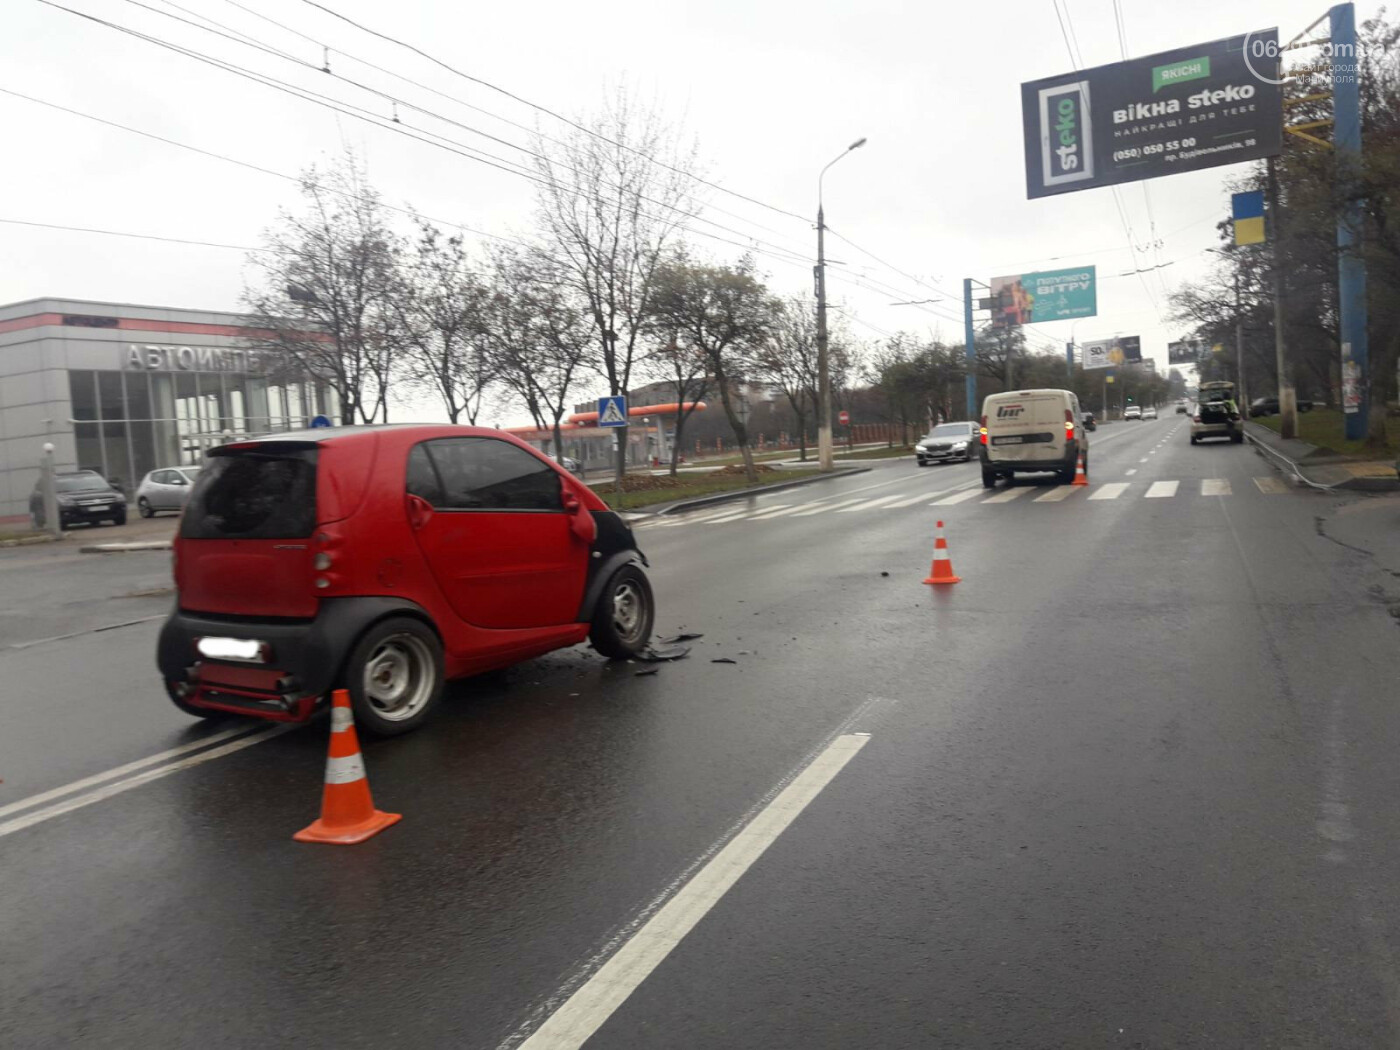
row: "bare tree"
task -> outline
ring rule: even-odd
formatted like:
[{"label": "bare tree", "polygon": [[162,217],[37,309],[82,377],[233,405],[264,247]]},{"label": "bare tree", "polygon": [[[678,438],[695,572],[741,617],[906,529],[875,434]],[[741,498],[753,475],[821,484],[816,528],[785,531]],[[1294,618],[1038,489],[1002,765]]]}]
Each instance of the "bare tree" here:
[{"label": "bare tree", "polygon": [[654,306],[656,318],[676,332],[677,337],[704,354],[719,391],[723,407],[741,451],[747,477],[752,484],[757,478],[747,428],[740,411],[738,383],[753,370],[756,354],[771,332],[778,304],[756,275],[751,258],[743,257],[736,266],[710,266],[691,262],[682,255],[667,263],[658,275]]},{"label": "bare tree", "polygon": [[673,333],[666,338],[665,344],[647,359],[648,368],[659,376],[671,392],[677,405],[674,441],[671,446],[670,475],[677,476],[685,425],[710,390],[709,356],[688,342],[680,339],[677,333]]},{"label": "bare tree", "polygon": [[249,260],[262,276],[258,286],[245,289],[244,300],[254,318],[253,346],[283,354],[300,374],[328,384],[338,395],[345,423],[389,418],[387,401],[400,337],[396,301],[402,292],[398,240],[385,221],[381,201],[354,155],[349,152],[330,170],[307,169],[300,182],[305,209],[301,215],[282,210],[277,224],[262,234],[267,250]]},{"label": "bare tree", "polygon": [[415,253],[407,265],[404,295],[398,303],[407,375],[439,396],[452,424],[465,415],[468,424],[476,425],[486,391],[497,378],[498,363],[492,350],[491,335],[486,319],[492,288],[467,252],[461,235],[446,236],[428,221],[418,219],[419,235]]},{"label": "bare tree", "polygon": [[[537,213],[543,244],[541,249],[580,302],[591,328],[592,366],[606,382],[610,395],[626,394],[650,314],[657,267],[679,224],[699,207],[688,191],[695,152],[682,153],[656,110],[639,110],[624,91],[619,90],[596,118],[561,142],[535,137],[536,169],[540,179]],[[620,485],[625,466],[626,431],[620,428],[616,438],[616,482]]]},{"label": "bare tree", "polygon": [[806,299],[780,303],[775,313],[773,326],[757,354],[756,367],[760,377],[781,389],[795,417],[801,460],[807,459],[807,422],[809,415],[815,412],[817,401],[817,359],[815,309]]},{"label": "bare tree", "polygon": [[485,317],[495,346],[499,377],[530,412],[538,427],[552,429],[556,456],[563,459],[561,420],[568,408],[569,394],[586,362],[591,345],[591,329],[585,316],[577,309],[557,274],[535,257],[503,251],[496,256],[495,293]]}]

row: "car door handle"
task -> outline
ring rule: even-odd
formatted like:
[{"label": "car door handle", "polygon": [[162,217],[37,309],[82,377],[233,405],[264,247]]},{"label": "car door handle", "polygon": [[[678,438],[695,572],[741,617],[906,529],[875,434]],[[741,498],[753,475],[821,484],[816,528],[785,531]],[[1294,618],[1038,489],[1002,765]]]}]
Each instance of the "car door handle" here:
[{"label": "car door handle", "polygon": [[406,498],[406,506],[408,518],[411,526],[415,531],[423,528],[431,518],[433,511],[432,506],[425,500],[415,495],[409,494]]}]

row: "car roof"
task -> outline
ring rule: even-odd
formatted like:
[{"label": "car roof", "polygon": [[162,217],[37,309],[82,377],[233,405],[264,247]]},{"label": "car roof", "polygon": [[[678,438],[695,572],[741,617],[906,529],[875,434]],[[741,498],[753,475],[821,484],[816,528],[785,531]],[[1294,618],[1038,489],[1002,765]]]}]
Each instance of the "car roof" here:
[{"label": "car roof", "polygon": [[444,423],[427,424],[415,423],[395,424],[365,424],[271,432],[263,434],[240,436],[221,448],[238,447],[254,443],[328,444],[334,442],[361,440],[367,436],[389,434],[413,436],[413,432],[420,432],[424,436],[478,436],[507,437],[506,432],[492,428],[457,425]]}]

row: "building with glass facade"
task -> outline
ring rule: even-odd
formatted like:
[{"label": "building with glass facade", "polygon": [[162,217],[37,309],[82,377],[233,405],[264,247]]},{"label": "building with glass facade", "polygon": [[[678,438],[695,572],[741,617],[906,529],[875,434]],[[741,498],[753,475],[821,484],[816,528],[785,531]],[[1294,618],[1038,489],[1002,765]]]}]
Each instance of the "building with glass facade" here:
[{"label": "building with glass facade", "polygon": [[339,406],[333,391],[319,383],[303,381],[281,354],[259,348],[248,318],[236,314],[59,299],[37,299],[0,307],[0,525],[27,521],[29,497],[37,481],[45,442],[53,442],[57,470],[95,469],[130,493],[149,470],[198,462],[206,449],[237,435],[301,428],[318,414],[339,423]]}]

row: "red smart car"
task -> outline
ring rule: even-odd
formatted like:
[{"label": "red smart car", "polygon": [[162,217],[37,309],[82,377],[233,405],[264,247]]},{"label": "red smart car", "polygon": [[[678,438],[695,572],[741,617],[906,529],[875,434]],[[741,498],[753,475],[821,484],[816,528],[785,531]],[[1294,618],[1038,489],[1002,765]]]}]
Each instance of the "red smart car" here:
[{"label": "red smart car", "polygon": [[349,689],[357,719],[372,732],[391,736],[417,727],[438,701],[445,680],[496,669],[584,641],[609,658],[628,658],[648,645],[654,617],[653,596],[631,528],[583,483],[529,445],[499,431],[459,426],[404,425],[310,430],[239,441],[212,450],[190,496],[174,545],[177,602],[159,637],[157,662],[173,703],[188,714],[240,713],[277,721],[306,721],[335,687]]}]

